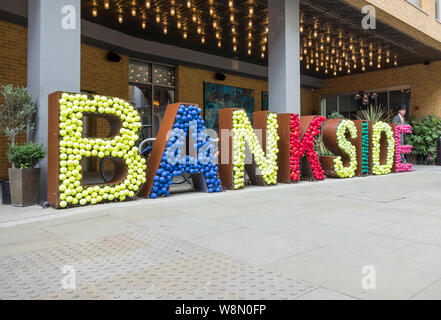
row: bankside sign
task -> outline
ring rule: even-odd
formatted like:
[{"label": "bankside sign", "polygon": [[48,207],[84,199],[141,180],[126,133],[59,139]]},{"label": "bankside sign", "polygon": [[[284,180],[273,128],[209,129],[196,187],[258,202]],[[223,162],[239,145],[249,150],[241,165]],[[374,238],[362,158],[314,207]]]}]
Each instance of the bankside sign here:
[{"label": "bankside sign", "polygon": [[[266,186],[299,181],[302,175],[310,179],[322,180],[326,177],[347,178],[369,174],[382,175],[394,172],[412,171],[411,164],[401,164],[401,154],[411,152],[411,146],[401,145],[401,135],[411,134],[411,126],[389,124],[382,122],[353,121],[342,119],[327,120],[320,116],[299,116],[295,114],[278,114],[266,111],[254,112],[252,125],[243,109],[228,108],[219,110],[219,141],[217,146],[208,134],[198,106],[186,102],[168,105],[148,161],[140,154],[136,145],[139,139],[138,133],[142,125],[136,108],[122,99],[61,92],[55,92],[49,96],[48,169],[48,203],[57,208],[88,205],[116,201],[124,201],[138,197],[155,198],[168,196],[173,177],[181,175],[185,172],[190,173],[196,190],[211,192],[220,192],[226,189],[236,190],[245,187],[245,171],[252,184]],[[113,161],[115,172],[111,182],[104,184],[86,184],[83,178],[84,159],[109,157]],[[83,133],[84,115],[103,118],[108,121],[110,130],[108,138],[87,138]],[[315,150],[316,139],[321,133],[327,149],[332,152],[333,156],[319,157]]]}]

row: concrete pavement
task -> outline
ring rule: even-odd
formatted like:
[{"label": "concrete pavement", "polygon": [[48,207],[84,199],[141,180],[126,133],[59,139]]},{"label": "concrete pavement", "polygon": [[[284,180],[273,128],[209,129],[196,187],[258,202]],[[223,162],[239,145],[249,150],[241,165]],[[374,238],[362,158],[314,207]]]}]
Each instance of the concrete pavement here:
[{"label": "concrete pavement", "polygon": [[[145,200],[58,211],[53,209],[0,207],[0,298],[60,299],[64,298],[117,299],[407,299],[441,299],[441,180],[441,167],[417,167],[415,172],[344,180],[332,179],[316,183],[306,182],[265,188],[251,187],[244,190],[217,194],[190,193],[175,195],[167,199]],[[77,289],[63,289],[62,284],[70,274],[75,270]],[[362,287],[367,278],[371,286]]]}]

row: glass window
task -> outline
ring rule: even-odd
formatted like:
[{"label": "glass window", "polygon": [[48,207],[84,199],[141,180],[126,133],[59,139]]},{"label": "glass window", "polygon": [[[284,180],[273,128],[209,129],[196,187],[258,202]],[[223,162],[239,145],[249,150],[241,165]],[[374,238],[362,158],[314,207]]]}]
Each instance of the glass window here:
[{"label": "glass window", "polygon": [[142,132],[144,138],[149,138],[153,137],[152,118],[153,116],[152,111],[153,111],[152,107],[153,103],[152,98],[152,85],[129,85],[129,101],[136,107],[141,119],[143,125]]},{"label": "glass window", "polygon": [[163,118],[167,105],[174,102],[174,89],[164,87],[154,86],[154,99],[153,103],[154,107],[154,120],[153,124],[154,130],[154,136],[156,136]]},{"label": "glass window", "polygon": [[151,79],[151,64],[149,64],[138,62],[130,62],[129,65],[129,82],[133,83],[137,83],[148,84],[152,82]]},{"label": "glass window", "polygon": [[337,96],[330,96],[332,97],[328,97],[324,100],[326,100],[326,109],[325,116],[328,117],[333,113],[338,111]]},{"label": "glass window", "polygon": [[174,86],[174,78],[175,80],[174,72],[174,68],[166,66],[154,65],[153,66],[153,84],[157,85],[166,86]]},{"label": "glass window", "polygon": [[174,67],[159,65],[137,61],[130,61],[129,66],[129,100],[138,110],[140,114],[143,126],[143,138],[148,138],[155,137],[159,129],[167,105],[175,102],[175,71]]},{"label": "glass window", "polygon": [[345,118],[350,119],[355,119],[357,114],[357,101],[355,97],[356,96],[351,94],[349,95],[343,95],[339,96],[339,111]]},{"label": "glass window", "polygon": [[378,92],[377,95],[377,106],[382,107],[380,108],[387,109],[388,107],[388,92]]},{"label": "glass window", "polygon": [[441,18],[441,11],[440,0],[435,0],[435,15],[436,19],[440,20]]},{"label": "glass window", "polygon": [[389,94],[389,100],[390,104],[389,106],[392,112],[393,113],[394,113],[398,110],[399,106],[403,104],[404,102],[404,90],[398,90],[394,91],[390,91]]},{"label": "glass window", "polygon": [[420,8],[422,8],[422,0],[407,0],[408,2]]}]

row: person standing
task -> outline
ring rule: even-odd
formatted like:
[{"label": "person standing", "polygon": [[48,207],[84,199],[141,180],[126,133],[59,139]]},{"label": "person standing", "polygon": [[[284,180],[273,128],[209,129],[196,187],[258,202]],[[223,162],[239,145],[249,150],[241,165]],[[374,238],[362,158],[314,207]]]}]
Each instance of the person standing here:
[{"label": "person standing", "polygon": [[[407,106],[404,104],[403,104],[399,107],[398,112],[393,118],[392,121],[395,124],[405,124],[405,117],[407,110]],[[403,133],[400,135],[401,139],[401,143],[402,145],[405,144],[405,136]],[[401,162],[403,163],[407,163],[407,161],[404,154],[401,154]]]}]

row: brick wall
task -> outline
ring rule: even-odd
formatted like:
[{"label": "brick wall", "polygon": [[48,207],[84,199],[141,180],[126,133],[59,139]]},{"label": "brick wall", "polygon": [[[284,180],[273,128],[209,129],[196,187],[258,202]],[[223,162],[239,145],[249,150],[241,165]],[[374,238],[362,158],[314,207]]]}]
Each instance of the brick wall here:
[{"label": "brick wall", "polygon": [[332,94],[347,93],[387,87],[406,85],[410,85],[411,97],[412,114],[419,117],[431,114],[441,116],[441,61],[436,61],[427,66],[421,64],[390,69],[335,78],[324,81],[324,88],[315,92],[313,99],[313,105],[319,105],[321,96],[328,94]]},{"label": "brick wall", "polygon": [[[236,75],[226,74],[226,80],[220,81],[215,79],[215,72],[213,71],[183,66],[178,66],[176,70],[177,72],[177,84],[176,91],[177,101],[193,103],[198,104],[203,110],[204,104],[204,81],[214,83],[251,89],[255,89],[255,110],[258,111],[262,109],[262,91],[268,91],[268,81],[260,80],[238,76]],[[313,106],[313,92],[306,89],[301,89],[301,111],[302,115],[309,114],[314,110],[320,110],[318,106]]]},{"label": "brick wall", "polygon": [[[0,86],[11,83],[18,86],[27,86],[27,29],[28,28],[0,20]],[[0,132],[0,179],[5,179],[8,175],[7,169],[10,166],[7,160],[8,139]],[[23,143],[25,139],[24,135],[17,138],[17,143]],[[2,97],[0,97],[0,103],[4,103]]]},{"label": "brick wall", "polygon": [[[101,95],[115,96],[121,98],[128,99],[128,57],[123,55],[120,63],[112,63],[106,59],[106,55],[107,51],[88,45],[82,44],[81,49],[81,89],[89,91]],[[27,28],[19,25],[0,20],[0,85],[11,83],[22,86],[27,86]],[[7,169],[9,165],[6,154],[8,146],[6,137],[0,133],[0,179],[4,179],[8,177]],[[90,135],[106,136],[109,131],[107,121],[100,119],[95,119],[90,122]],[[25,137],[19,137],[17,141],[19,143],[25,142]]]},{"label": "brick wall", "polygon": [[[108,61],[106,57],[108,51],[82,43],[81,50],[81,90],[85,90],[100,95],[116,97],[128,100],[128,56],[121,55],[122,59],[117,63]],[[89,136],[100,137],[107,137],[110,131],[108,121],[102,118],[94,117],[89,120],[88,129]],[[92,159],[88,162],[89,166],[88,170],[96,170],[97,166],[97,159]]]}]

